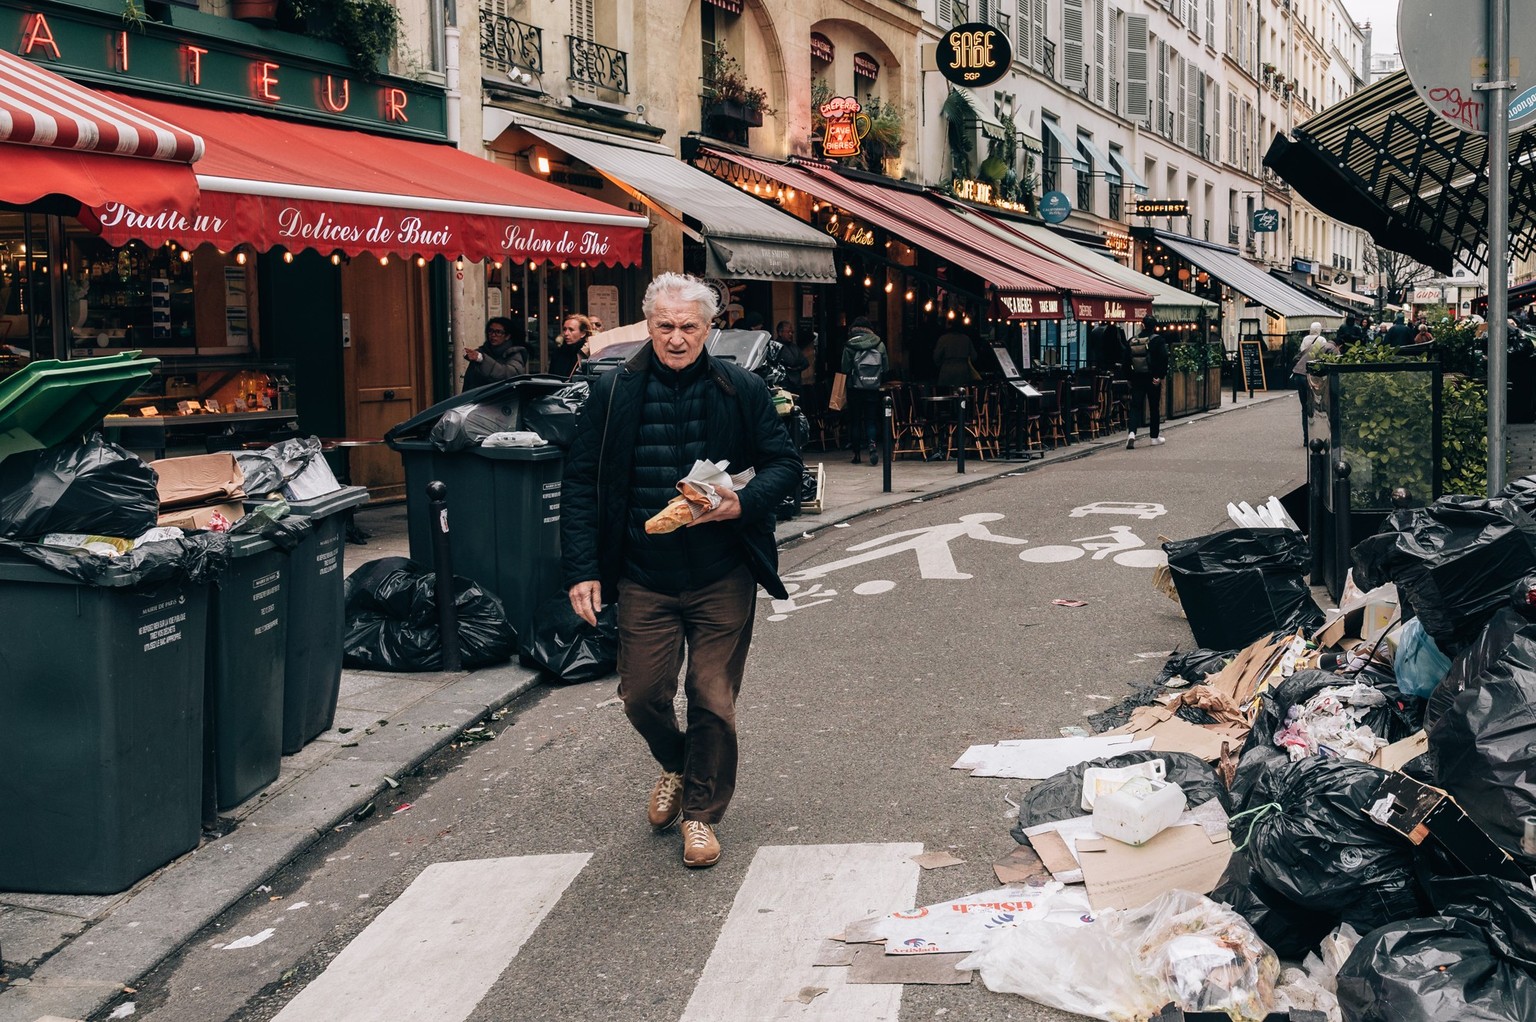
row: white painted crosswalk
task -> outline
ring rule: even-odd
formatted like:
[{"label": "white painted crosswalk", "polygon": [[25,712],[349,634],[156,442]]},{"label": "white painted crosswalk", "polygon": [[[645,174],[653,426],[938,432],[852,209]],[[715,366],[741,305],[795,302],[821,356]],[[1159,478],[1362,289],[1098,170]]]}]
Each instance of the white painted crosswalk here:
[{"label": "white painted crosswalk", "polygon": [[[458,1022],[467,1019],[592,857],[588,853],[515,857],[433,864],[333,960],[326,970],[276,1015],[274,1022]],[[763,846],[756,853],[679,1022],[898,1022],[902,993],[900,985],[846,983],[848,970],[814,965],[822,942],[850,921],[915,905],[919,870],[910,858],[923,850],[919,843]],[[808,988],[822,988],[808,1004],[798,996]]]},{"label": "white painted crosswalk", "polygon": [[[276,1015],[274,1022],[459,1022],[471,1013],[590,858],[589,854],[563,854],[438,863],[427,867],[406,890],[335,958],[329,968]],[[421,983],[422,976],[433,977],[429,986]]]}]

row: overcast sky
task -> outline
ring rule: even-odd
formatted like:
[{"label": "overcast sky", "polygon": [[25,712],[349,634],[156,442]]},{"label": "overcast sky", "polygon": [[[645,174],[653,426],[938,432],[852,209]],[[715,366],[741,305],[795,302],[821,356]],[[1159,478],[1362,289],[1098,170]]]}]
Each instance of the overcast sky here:
[{"label": "overcast sky", "polygon": [[1373,50],[1378,53],[1391,53],[1397,51],[1396,27],[1398,0],[1344,0],[1345,6],[1358,24],[1370,22],[1374,28],[1373,41]]}]

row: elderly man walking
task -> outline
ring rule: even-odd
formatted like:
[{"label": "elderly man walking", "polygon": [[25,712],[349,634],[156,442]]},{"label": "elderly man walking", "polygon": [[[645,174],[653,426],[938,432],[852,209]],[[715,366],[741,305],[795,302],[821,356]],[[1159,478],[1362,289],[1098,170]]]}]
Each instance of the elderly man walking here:
[{"label": "elderly man walking", "polygon": [[[667,272],[651,282],[642,303],[651,343],[594,384],[565,466],[561,534],[564,572],[574,612],[593,625],[606,602],[618,601],[620,695],[626,714],[663,770],[648,799],[649,822],[660,833],[681,821],[684,865],[694,868],[713,866],[722,853],[715,829],[734,793],[737,768],[736,704],[750,643],[758,584],[780,599],[788,596],[778,576],[774,530],[776,506],[800,486],[803,467],[761,378],[704,350],[718,306],[714,290],[691,276]],[[644,524],[677,494],[676,484],[697,460],[726,461],[732,475],[752,468],[756,475],[738,491],[723,491],[720,505],[683,528],[661,534],[648,534]],[[673,706],[686,648],[686,726],[679,726]]]}]

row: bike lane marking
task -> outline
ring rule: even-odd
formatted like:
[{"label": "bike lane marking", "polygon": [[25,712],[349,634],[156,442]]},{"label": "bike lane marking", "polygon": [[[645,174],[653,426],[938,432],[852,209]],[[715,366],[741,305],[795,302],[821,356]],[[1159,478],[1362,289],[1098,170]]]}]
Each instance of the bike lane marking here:
[{"label": "bike lane marking", "polygon": [[[850,922],[873,915],[910,909],[916,902],[919,868],[910,858],[923,850],[921,843],[764,846],[757,851],[680,1022],[720,1022],[724,1020],[839,1022],[897,1022],[903,989],[899,984],[847,984],[848,969],[814,966],[822,942]],[[796,996],[806,987],[825,987],[826,993],[803,1005]]]},{"label": "bike lane marking", "polygon": [[436,863],[429,866],[302,991],[277,1014],[272,1022],[377,1022],[388,1018],[416,1022],[460,1022],[469,1016],[590,859],[591,853],[570,853]]}]

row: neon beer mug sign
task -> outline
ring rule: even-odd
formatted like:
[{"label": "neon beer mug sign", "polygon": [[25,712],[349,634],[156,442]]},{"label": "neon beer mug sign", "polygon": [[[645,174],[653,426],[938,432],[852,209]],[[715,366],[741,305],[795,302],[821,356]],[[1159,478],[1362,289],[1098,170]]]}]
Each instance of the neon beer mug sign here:
[{"label": "neon beer mug sign", "polygon": [[842,158],[857,156],[861,150],[860,139],[869,132],[870,124],[869,117],[862,112],[862,106],[856,97],[835,97],[819,105],[818,111],[826,122],[822,147],[824,156]]}]

